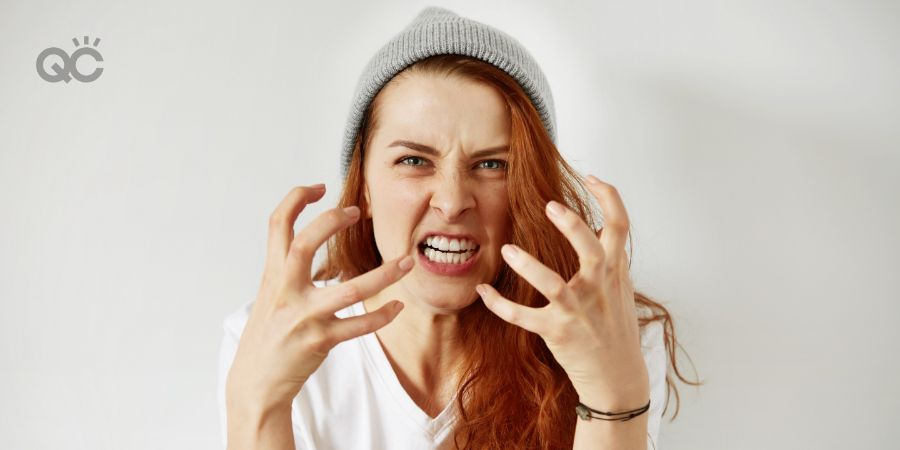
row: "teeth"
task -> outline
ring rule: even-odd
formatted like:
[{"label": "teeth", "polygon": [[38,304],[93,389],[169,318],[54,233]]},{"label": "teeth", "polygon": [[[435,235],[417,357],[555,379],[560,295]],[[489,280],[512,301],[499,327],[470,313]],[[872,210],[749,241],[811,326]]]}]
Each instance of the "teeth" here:
[{"label": "teeth", "polygon": [[451,239],[441,236],[431,236],[426,239],[426,244],[431,247],[444,251],[450,251],[457,252],[463,250],[473,250],[478,246],[475,242],[465,239]]},{"label": "teeth", "polygon": [[448,253],[436,250],[426,246],[424,253],[429,260],[441,263],[450,264],[458,264],[466,262],[476,252],[473,250],[469,250],[463,253]]}]

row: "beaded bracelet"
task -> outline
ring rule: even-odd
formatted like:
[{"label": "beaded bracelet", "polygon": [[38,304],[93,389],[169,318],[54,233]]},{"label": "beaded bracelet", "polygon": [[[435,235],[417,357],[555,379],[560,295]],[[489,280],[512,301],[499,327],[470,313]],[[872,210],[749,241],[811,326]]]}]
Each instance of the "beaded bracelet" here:
[{"label": "beaded bracelet", "polygon": [[[599,411],[588,407],[579,401],[578,405],[576,407],[576,413],[581,420],[591,421],[591,418],[610,421],[627,421],[646,412],[650,406],[650,402],[648,399],[648,403],[643,407],[634,410],[617,413]],[[593,415],[591,413],[607,416],[617,416],[627,414],[627,417],[606,418]]]}]

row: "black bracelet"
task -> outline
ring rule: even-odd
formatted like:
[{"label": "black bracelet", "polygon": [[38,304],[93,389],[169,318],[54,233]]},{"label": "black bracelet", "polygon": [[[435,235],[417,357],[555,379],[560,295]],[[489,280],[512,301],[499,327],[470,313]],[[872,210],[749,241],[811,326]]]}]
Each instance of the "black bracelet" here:
[{"label": "black bracelet", "polygon": [[[650,402],[648,399],[648,403],[643,407],[634,410],[621,412],[619,413],[606,412],[595,410],[585,405],[579,401],[578,405],[576,407],[576,413],[580,419],[588,421],[592,419],[597,419],[611,421],[626,421],[640,415],[649,410]],[[628,415],[624,417],[608,418],[595,416],[591,413],[609,416],[613,416]]]}]

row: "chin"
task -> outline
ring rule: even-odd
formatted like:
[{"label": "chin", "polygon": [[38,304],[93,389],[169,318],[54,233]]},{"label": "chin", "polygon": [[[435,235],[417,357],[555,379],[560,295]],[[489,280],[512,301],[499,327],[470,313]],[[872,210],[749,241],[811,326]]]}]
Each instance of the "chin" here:
[{"label": "chin", "polygon": [[480,298],[474,288],[478,282],[460,279],[449,282],[435,282],[431,280],[424,282],[415,283],[418,289],[412,287],[408,289],[423,307],[431,308],[432,309],[449,313],[457,312],[469,306],[477,301]]}]

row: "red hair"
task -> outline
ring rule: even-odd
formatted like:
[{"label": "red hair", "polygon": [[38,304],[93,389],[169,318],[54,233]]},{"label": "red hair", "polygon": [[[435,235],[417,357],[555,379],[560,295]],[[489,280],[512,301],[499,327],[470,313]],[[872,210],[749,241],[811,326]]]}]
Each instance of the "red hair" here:
[{"label": "red hair", "polygon": [[[571,449],[574,441],[576,393],[567,375],[538,335],[505,322],[487,309],[479,300],[460,311],[460,345],[466,352],[458,385],[457,401],[461,414],[455,430],[457,449]],[[545,216],[544,209],[548,201],[555,200],[568,206],[594,229],[598,228],[592,196],[584,187],[584,179],[563,159],[547,133],[535,108],[519,84],[506,73],[488,63],[462,55],[438,55],[417,62],[397,76],[414,73],[462,77],[494,88],[505,100],[511,119],[507,181],[511,229],[510,242],[522,248],[567,280],[571,279],[579,268],[577,256],[570,243]],[[371,218],[362,220],[334,235],[327,245],[327,258],[314,275],[315,281],[339,277],[339,281],[346,281],[380,266],[383,261],[376,247]],[[365,218],[364,171],[365,151],[377,126],[379,99],[377,95],[366,112],[355,146],[338,207],[359,205]],[[543,307],[549,301],[504,263],[491,284],[505,297],[532,307]],[[684,378],[678,370],[675,355],[676,340],[673,320],[666,308],[635,290],[635,303],[651,313],[638,316],[641,328],[652,321],[662,321],[668,356],[677,377],[687,384],[700,385]],[[667,375],[666,411],[671,389],[678,395],[672,379]]]}]

